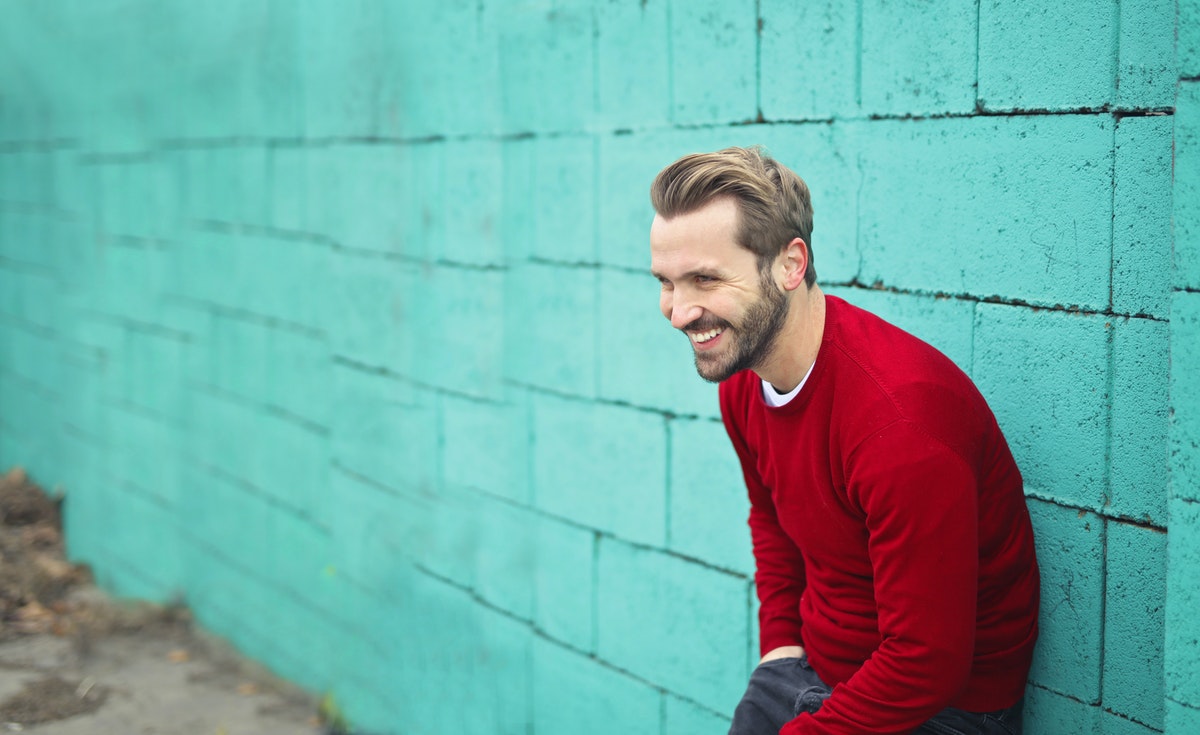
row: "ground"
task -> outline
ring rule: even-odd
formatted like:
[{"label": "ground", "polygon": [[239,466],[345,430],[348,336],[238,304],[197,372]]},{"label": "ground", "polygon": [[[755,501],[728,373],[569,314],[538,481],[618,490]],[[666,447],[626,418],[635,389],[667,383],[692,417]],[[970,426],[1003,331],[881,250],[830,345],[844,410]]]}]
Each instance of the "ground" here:
[{"label": "ground", "polygon": [[186,608],[114,601],[94,586],[86,567],[69,563],[64,557],[59,507],[18,468],[0,476],[0,732],[27,732],[48,735],[115,733],[134,735],[310,735],[333,732],[319,722],[317,702],[309,695],[272,676],[266,670],[238,656],[228,645],[194,626]]}]

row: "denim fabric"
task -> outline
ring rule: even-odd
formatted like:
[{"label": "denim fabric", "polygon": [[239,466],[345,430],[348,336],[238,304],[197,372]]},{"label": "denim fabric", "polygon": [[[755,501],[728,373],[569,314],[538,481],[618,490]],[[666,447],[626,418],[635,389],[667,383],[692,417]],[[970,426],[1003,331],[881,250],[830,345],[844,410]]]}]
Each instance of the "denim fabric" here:
[{"label": "denim fabric", "polygon": [[[803,712],[816,712],[832,692],[809,665],[806,657],[777,659],[759,665],[753,672],[746,692],[735,711],[729,735],[777,735],[784,724]],[[1021,735],[1023,701],[1011,708],[996,712],[976,713],[954,708],[945,708],[915,731],[915,735]]]}]

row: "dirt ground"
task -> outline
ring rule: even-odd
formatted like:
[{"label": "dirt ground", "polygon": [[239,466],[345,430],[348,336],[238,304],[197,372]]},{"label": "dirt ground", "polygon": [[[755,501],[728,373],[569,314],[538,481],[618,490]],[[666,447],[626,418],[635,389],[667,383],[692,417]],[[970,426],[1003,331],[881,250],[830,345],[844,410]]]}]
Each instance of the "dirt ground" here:
[{"label": "dirt ground", "polygon": [[318,735],[337,731],[322,724],[314,698],[269,674],[265,669],[238,656],[228,645],[196,628],[186,608],[114,602],[93,585],[87,568],[65,561],[59,507],[18,468],[0,476],[0,732],[27,732],[49,735],[118,734],[143,735]]}]

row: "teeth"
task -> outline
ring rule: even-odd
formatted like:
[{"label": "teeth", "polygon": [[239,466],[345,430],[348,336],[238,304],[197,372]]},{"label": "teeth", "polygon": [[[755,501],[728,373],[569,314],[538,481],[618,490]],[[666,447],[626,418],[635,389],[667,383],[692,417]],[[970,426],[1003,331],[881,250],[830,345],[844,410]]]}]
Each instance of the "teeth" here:
[{"label": "teeth", "polygon": [[690,334],[692,341],[698,344],[702,344],[718,336],[723,331],[720,327],[706,332],[694,333]]}]

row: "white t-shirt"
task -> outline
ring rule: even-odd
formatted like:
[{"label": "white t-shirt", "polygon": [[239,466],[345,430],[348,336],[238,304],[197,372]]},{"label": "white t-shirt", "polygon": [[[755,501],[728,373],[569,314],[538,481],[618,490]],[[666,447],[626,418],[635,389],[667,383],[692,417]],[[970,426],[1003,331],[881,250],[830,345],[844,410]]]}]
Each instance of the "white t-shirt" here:
[{"label": "white t-shirt", "polygon": [[762,391],[764,400],[772,407],[779,407],[785,405],[793,399],[799,392],[806,382],[812,371],[815,361],[798,385],[790,391],[784,394],[778,393],[770,383],[764,380],[762,381]]}]

